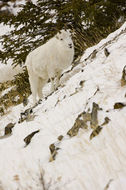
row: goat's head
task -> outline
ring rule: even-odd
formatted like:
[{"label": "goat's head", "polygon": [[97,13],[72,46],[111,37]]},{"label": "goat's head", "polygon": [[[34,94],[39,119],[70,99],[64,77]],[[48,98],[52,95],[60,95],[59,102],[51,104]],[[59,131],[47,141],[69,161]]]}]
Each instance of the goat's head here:
[{"label": "goat's head", "polygon": [[57,39],[60,41],[62,41],[60,42],[64,44],[67,45],[67,47],[71,49],[72,47],[73,49],[73,44],[71,36],[71,32],[70,34],[69,30],[62,30],[58,32],[56,36],[56,40]]}]

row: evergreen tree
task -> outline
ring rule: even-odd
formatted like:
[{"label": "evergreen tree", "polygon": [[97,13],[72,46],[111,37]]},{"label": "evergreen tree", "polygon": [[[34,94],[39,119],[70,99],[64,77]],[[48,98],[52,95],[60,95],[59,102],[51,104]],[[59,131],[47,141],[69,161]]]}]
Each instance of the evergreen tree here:
[{"label": "evergreen tree", "polygon": [[9,25],[13,25],[14,29],[7,35],[2,36],[1,41],[3,45],[4,49],[0,52],[1,54],[0,59],[6,64],[8,59],[13,59],[13,65],[24,64],[27,54],[34,49],[44,43],[50,38],[55,35],[59,29],[66,27],[71,28],[75,33],[75,44],[76,56],[81,55],[85,48],[92,45],[102,38],[106,36],[110,32],[116,29],[120,20],[124,20],[126,11],[126,2],[123,0],[77,0],[52,0],[54,1],[46,0],[38,0],[38,3],[36,5],[28,1],[21,11],[15,16],[11,16],[8,20],[4,20],[5,23]]},{"label": "evergreen tree", "polygon": [[0,23],[5,22],[3,23],[7,23],[7,20],[9,20],[9,16],[13,15],[12,14],[12,13],[9,9],[8,1],[10,0],[7,0],[3,1],[5,0],[0,0]]}]

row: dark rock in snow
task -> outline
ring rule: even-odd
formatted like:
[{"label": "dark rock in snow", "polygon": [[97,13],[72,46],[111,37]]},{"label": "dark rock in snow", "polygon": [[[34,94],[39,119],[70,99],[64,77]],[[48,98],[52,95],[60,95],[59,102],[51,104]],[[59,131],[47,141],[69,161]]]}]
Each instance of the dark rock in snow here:
[{"label": "dark rock in snow", "polygon": [[5,128],[5,135],[7,135],[12,133],[12,129],[15,125],[15,123],[9,123]]},{"label": "dark rock in snow", "polygon": [[107,57],[111,54],[110,53],[106,47],[104,50],[104,52],[106,57]]},{"label": "dark rock in snow", "polygon": [[121,86],[125,86],[126,84],[126,67],[125,65],[122,72],[121,85]]},{"label": "dark rock in snow", "polygon": [[67,133],[67,135],[69,135],[71,137],[76,136],[78,133],[80,128],[85,129],[89,128],[88,127],[86,123],[88,120],[89,122],[90,116],[90,114],[88,113],[84,113],[83,111],[83,113],[79,115],[75,121],[75,122],[73,126]]},{"label": "dark rock in snow", "polygon": [[98,121],[97,114],[99,109],[99,105],[94,102],[93,101],[93,106],[91,116],[91,128],[96,129],[98,126]]},{"label": "dark rock in snow", "polygon": [[24,141],[26,144],[26,146],[30,143],[32,138],[36,133],[40,132],[40,130],[36,130],[38,131],[35,131],[30,134],[26,137],[25,137]]},{"label": "dark rock in snow", "polygon": [[62,135],[61,134],[58,138],[59,142],[60,141],[62,140],[64,136]]},{"label": "dark rock in snow", "polygon": [[103,127],[99,126],[95,129],[94,129],[90,136],[90,140],[96,136],[101,132],[102,128]]},{"label": "dark rock in snow", "polygon": [[114,104],[114,109],[121,109],[126,106],[126,104],[119,102],[118,102]]},{"label": "dark rock in snow", "polygon": [[5,131],[3,136],[0,136],[0,139],[4,139],[10,137],[12,134],[12,129],[15,125],[17,123],[10,123],[5,127]]},{"label": "dark rock in snow", "polygon": [[18,123],[20,123],[27,119],[33,112],[33,109],[31,108],[26,109],[23,113],[22,111],[20,114],[20,117]]},{"label": "dark rock in snow", "polygon": [[56,156],[58,152],[57,151],[61,148],[57,147],[56,146],[55,144],[51,144],[49,147],[51,154],[50,161],[49,159],[50,162],[54,161]]},{"label": "dark rock in snow", "polygon": [[81,80],[79,84],[82,88],[84,85],[85,81],[83,80],[82,81]]},{"label": "dark rock in snow", "polygon": [[108,124],[110,120],[108,117],[105,117],[105,120],[101,126]]}]

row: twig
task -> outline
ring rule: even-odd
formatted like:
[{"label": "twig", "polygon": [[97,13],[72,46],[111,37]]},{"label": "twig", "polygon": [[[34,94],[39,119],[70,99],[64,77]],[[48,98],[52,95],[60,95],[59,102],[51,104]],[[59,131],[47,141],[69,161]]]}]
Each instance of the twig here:
[{"label": "twig", "polygon": [[47,190],[45,186],[45,184],[44,177],[43,177],[45,172],[44,171],[40,166],[40,162],[39,164],[40,172],[40,181],[42,185],[43,189],[43,190]]},{"label": "twig", "polygon": [[97,88],[93,95],[89,98],[88,98],[85,108],[85,110],[88,105],[89,101],[90,100],[96,95],[99,90],[99,87],[97,87]]},{"label": "twig", "polygon": [[105,187],[104,190],[108,190],[109,187],[111,182],[114,180],[112,179],[111,178]]}]

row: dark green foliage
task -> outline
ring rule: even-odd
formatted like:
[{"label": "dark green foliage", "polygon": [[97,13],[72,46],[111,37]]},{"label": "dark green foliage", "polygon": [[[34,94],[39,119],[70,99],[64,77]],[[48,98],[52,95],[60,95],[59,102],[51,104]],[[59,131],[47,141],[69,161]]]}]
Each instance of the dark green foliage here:
[{"label": "dark green foliage", "polygon": [[54,1],[46,0],[38,0],[38,3],[36,5],[28,1],[21,11],[16,16],[12,15],[8,18],[4,18],[3,22],[16,28],[7,35],[4,35],[1,39],[4,48],[0,53],[1,54],[0,58],[3,63],[7,63],[7,59],[13,59],[13,65],[24,64],[27,54],[34,49],[44,43],[55,34],[62,28],[69,28],[74,30],[74,39],[76,56],[81,55],[86,48],[96,43],[111,32],[115,30],[119,26],[120,22],[124,22],[125,17],[126,13],[126,2],[123,0],[91,0],[87,1],[83,0],[52,0]]},{"label": "dark green foliage", "polygon": [[31,93],[30,88],[29,82],[28,79],[28,74],[26,69],[25,67],[23,72],[16,75],[15,76],[14,80],[13,81],[13,85],[14,85],[18,88],[16,89],[17,91],[20,95],[21,96],[25,98],[25,97],[29,97],[27,96]]},{"label": "dark green foliage", "polygon": [[7,93],[0,97],[0,107],[3,107],[5,110],[9,108],[10,106],[17,105],[23,102],[24,99],[28,98],[29,94],[30,96],[31,90],[30,92],[30,87],[28,79],[28,74],[26,69],[25,67],[23,72],[16,75],[12,81],[8,81],[2,84],[0,84],[0,90],[1,92],[11,87],[11,90],[7,92]]},{"label": "dark green foliage", "polygon": [[2,22],[6,24],[7,22],[8,24],[8,22],[13,15],[13,14],[9,8],[9,4],[7,3],[11,0],[0,0],[0,24]]}]

